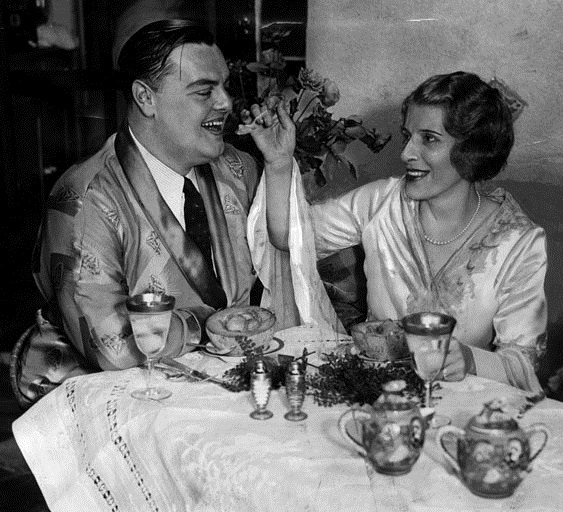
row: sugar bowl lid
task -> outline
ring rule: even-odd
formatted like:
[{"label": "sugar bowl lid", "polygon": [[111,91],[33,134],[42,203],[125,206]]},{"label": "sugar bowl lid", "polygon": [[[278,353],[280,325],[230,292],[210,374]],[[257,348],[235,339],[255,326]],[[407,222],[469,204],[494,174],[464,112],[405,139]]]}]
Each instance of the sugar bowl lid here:
[{"label": "sugar bowl lid", "polygon": [[388,381],[382,385],[383,392],[373,405],[374,409],[379,410],[409,410],[418,405],[403,395],[403,392],[406,388],[406,382],[400,378],[396,380]]},{"label": "sugar bowl lid", "polygon": [[515,419],[505,412],[506,402],[505,398],[497,398],[485,403],[481,412],[471,418],[466,428],[476,431],[488,431],[493,430],[514,431],[520,428],[517,421]]}]

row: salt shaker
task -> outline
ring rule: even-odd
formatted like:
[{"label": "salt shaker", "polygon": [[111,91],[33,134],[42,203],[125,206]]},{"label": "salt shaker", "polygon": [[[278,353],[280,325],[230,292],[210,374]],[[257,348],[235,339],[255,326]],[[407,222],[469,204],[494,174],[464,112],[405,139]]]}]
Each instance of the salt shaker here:
[{"label": "salt shaker", "polygon": [[300,410],[304,401],[306,388],[304,372],[301,371],[300,364],[296,361],[292,361],[289,366],[285,378],[285,383],[286,393],[290,408],[290,411],[284,415],[285,419],[292,421],[300,421],[307,418],[307,414]]},{"label": "salt shaker", "polygon": [[271,390],[271,379],[266,366],[263,360],[259,359],[255,363],[251,376],[250,387],[253,400],[256,408],[250,415],[251,418],[259,420],[265,420],[270,418],[274,415],[272,412],[266,409],[268,403]]}]

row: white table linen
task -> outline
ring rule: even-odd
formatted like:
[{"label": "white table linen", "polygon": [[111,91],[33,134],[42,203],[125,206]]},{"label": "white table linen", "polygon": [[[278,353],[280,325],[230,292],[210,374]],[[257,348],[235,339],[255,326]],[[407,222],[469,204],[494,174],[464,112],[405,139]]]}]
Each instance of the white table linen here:
[{"label": "white table linen", "polygon": [[[379,512],[420,511],[560,511],[563,507],[563,403],[545,399],[525,415],[521,425],[542,421],[552,430],[546,447],[533,464],[533,469],[512,497],[496,500],[475,497],[454,475],[429,434],[422,455],[409,474],[393,477],[379,474],[340,437],[336,420],[348,406],[320,407],[308,396],[303,407],[309,419],[295,424],[282,418],[288,408],[283,389],[273,392],[268,407],[275,415],[268,421],[257,421],[248,417],[253,408],[249,392],[232,393],[215,384],[162,381],[174,394],[162,402],[140,401],[129,397],[132,390],[146,384],[141,369],[85,375],[66,381],[14,422],[13,433],[41,488],[50,509],[54,512],[81,510],[94,511],[299,511],[318,512],[372,510]],[[460,383],[444,383],[437,409],[452,418],[454,424],[462,427],[487,399],[503,396],[516,405],[523,393],[517,389],[470,375]],[[303,346],[314,347],[312,329],[293,329],[278,334],[286,343],[281,352],[300,354]],[[184,355],[181,362],[219,376],[232,362],[197,354]]]}]

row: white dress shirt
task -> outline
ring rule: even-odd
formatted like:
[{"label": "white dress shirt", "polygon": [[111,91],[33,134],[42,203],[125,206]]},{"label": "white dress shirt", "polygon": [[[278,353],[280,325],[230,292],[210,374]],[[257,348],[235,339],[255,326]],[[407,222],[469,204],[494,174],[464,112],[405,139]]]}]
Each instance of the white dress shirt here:
[{"label": "white dress shirt", "polygon": [[[146,149],[138,140],[129,127],[130,133],[146,164],[157,185],[159,192],[185,231],[184,208],[185,199],[183,191],[184,181],[184,176],[179,174],[159,160]],[[190,179],[199,192],[199,189],[194,168],[192,168],[185,177]]]}]

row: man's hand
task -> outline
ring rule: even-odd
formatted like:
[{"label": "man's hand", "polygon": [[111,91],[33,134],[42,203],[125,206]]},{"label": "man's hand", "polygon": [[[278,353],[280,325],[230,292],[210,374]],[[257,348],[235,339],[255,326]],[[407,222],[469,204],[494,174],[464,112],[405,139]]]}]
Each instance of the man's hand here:
[{"label": "man's hand", "polygon": [[293,122],[283,106],[283,102],[280,101],[277,106],[275,112],[270,111],[266,106],[252,105],[250,112],[247,111],[243,112],[243,119],[244,125],[239,126],[239,133],[251,133],[252,136],[258,148],[263,154],[266,167],[270,167],[274,170],[280,170],[288,165],[290,170],[295,146],[295,126]]}]

